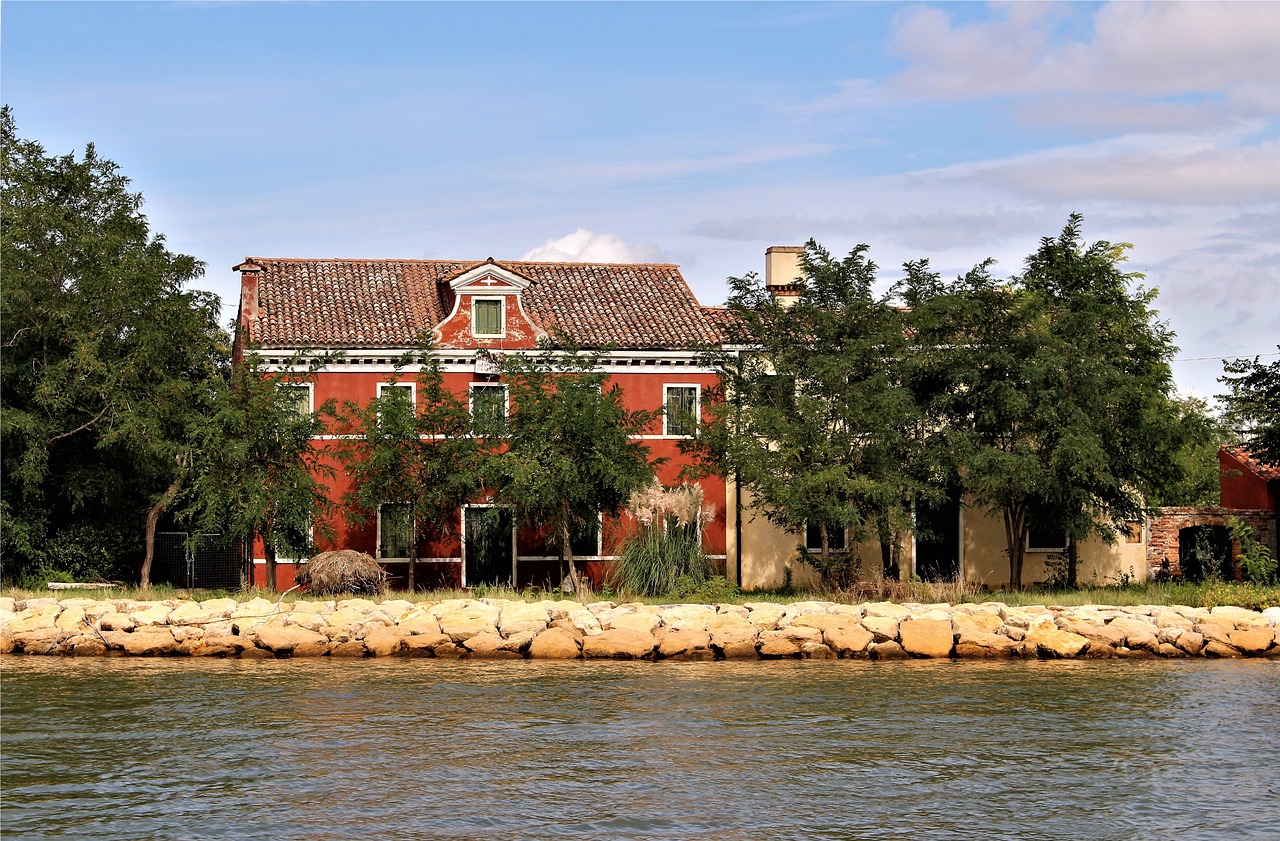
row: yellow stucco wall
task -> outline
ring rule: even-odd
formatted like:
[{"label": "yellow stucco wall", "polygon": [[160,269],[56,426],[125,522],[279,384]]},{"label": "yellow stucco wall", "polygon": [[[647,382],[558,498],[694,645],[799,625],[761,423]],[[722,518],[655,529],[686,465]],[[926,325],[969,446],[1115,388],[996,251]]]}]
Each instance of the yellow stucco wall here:
[{"label": "yellow stucco wall", "polygon": [[[792,584],[797,587],[813,587],[819,583],[819,576],[811,567],[799,560],[798,546],[803,542],[803,535],[789,534],[774,526],[761,514],[753,514],[751,493],[743,490],[741,575],[738,582],[744,590],[773,589],[783,586],[787,567],[792,568]],[[994,588],[1006,585],[1010,578],[1002,520],[967,505],[961,509],[961,574],[966,583]],[[1080,545],[1078,579],[1081,585],[1118,583],[1125,574],[1135,581],[1145,581],[1147,576],[1146,547],[1147,530],[1143,528],[1141,542],[1129,543],[1122,534],[1112,546],[1097,538],[1091,538]],[[727,574],[733,580],[738,554],[734,487],[732,481],[728,482],[727,542]],[[1026,552],[1021,583],[1028,585],[1048,579],[1049,552]],[[881,578],[882,563],[878,541],[868,541],[858,546],[864,581]],[[903,576],[910,576],[915,568],[910,545],[904,553]]]}]

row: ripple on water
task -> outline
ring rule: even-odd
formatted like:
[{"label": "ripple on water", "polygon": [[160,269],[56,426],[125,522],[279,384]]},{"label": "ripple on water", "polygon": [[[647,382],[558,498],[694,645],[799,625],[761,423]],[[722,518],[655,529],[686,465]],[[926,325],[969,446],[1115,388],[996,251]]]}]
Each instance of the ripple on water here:
[{"label": "ripple on water", "polygon": [[1272,759],[1280,728],[1280,664],[1261,662],[1034,663],[902,662],[691,663],[687,664],[410,661],[219,661],[105,659],[78,661],[31,657],[3,660],[4,797],[2,807],[6,838],[473,838],[944,839],[1270,838],[1280,819],[1280,772]]}]

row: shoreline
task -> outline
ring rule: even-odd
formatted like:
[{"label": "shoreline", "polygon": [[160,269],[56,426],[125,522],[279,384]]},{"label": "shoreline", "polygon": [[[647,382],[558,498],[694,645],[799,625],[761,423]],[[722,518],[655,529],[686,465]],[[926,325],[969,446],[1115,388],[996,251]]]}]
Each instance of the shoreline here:
[{"label": "shoreline", "polygon": [[1011,606],[996,602],[977,604],[906,604],[876,602],[853,605],[824,602],[653,605],[602,601],[586,605],[570,600],[529,602],[495,599],[451,599],[439,602],[375,601],[362,598],[294,602],[232,599],[146,601],[47,597],[20,600],[0,597],[0,654],[79,656],[171,656],[273,658],[329,656],[355,658],[387,656],[504,659],[745,660],[859,658],[878,660],[921,658],[1129,659],[1203,657],[1280,659],[1280,607],[1259,612],[1239,607],[1133,606]]}]

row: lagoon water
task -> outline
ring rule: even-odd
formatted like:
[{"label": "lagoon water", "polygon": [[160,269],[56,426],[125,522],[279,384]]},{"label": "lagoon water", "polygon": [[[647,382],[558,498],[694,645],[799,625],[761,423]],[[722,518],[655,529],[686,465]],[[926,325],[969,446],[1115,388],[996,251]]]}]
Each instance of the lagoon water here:
[{"label": "lagoon water", "polygon": [[1272,839],[1280,837],[1280,662],[872,662],[624,663],[397,660],[234,661],[10,656],[0,664],[3,748],[0,829],[5,839],[1118,839]]}]

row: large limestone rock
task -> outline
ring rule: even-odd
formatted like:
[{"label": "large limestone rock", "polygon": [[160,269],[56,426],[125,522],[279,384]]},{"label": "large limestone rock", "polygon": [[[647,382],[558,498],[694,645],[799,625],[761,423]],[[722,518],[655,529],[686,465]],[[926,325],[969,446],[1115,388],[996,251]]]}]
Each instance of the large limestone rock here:
[{"label": "large limestone rock", "polygon": [[663,625],[675,631],[706,631],[710,623],[717,618],[717,612],[715,608],[709,605],[677,605],[661,607],[659,612]]},{"label": "large limestone rock", "polygon": [[929,658],[949,657],[952,653],[953,645],[952,623],[950,619],[924,619],[906,619],[899,626],[899,639],[903,649],[913,656]]},{"label": "large limestone rock", "polygon": [[629,630],[648,635],[652,635],[654,631],[662,622],[661,618],[656,614],[645,612],[619,614],[609,620],[608,628],[619,630]]},{"label": "large limestone rock", "polygon": [[1159,648],[1159,641],[1156,635],[1156,627],[1150,623],[1142,620],[1130,618],[1115,618],[1106,627],[1124,634],[1125,644],[1128,648],[1145,650],[1155,653]]},{"label": "large limestone rock", "polygon": [[590,636],[602,633],[603,629],[598,618],[591,611],[584,609],[579,609],[570,612],[566,619],[582,636]]},{"label": "large limestone rock", "polygon": [[519,654],[504,647],[507,640],[496,632],[483,632],[466,640],[463,644],[470,652],[472,656],[481,659],[519,659]]},{"label": "large limestone rock", "polygon": [[1199,655],[1203,649],[1205,642],[1204,636],[1194,631],[1184,631],[1177,639],[1175,644],[1180,649],[1190,655]]},{"label": "large limestone rock", "polygon": [[250,637],[255,642],[257,647],[274,653],[278,657],[301,656],[319,656],[327,651],[329,640],[324,635],[295,626],[265,626],[254,629]]},{"label": "large limestone rock", "polygon": [[840,657],[851,657],[864,656],[867,652],[868,646],[874,641],[874,635],[859,625],[855,624],[848,626],[840,626],[829,628],[823,631],[824,643]]},{"label": "large limestone rock", "polygon": [[665,635],[658,648],[659,655],[665,659],[692,660],[709,660],[714,658],[714,653],[710,647],[710,636],[706,631],[684,630],[673,630]]},{"label": "large limestone rock", "polygon": [[1007,657],[1011,655],[1015,643],[1004,635],[979,631],[967,631],[961,634],[955,646],[955,656],[963,658],[978,658]]},{"label": "large limestone rock", "polygon": [[388,656],[399,653],[402,648],[403,640],[410,635],[408,631],[400,627],[386,626],[379,626],[368,628],[363,639],[365,647],[372,656]]},{"label": "large limestone rock", "polygon": [[10,633],[15,635],[31,631],[53,629],[61,610],[54,604],[53,606],[38,606],[34,608],[27,608],[17,613],[14,619],[10,620],[5,627]]},{"label": "large limestone rock", "polygon": [[10,650],[27,654],[45,655],[57,653],[59,646],[72,635],[71,632],[51,627],[20,631],[10,635],[7,628],[5,629],[9,642],[5,644],[12,646]]},{"label": "large limestone rock", "polygon": [[496,624],[499,618],[499,612],[485,604],[446,612],[438,616],[441,632],[447,635],[456,643],[460,643],[482,632],[497,633]]},{"label": "large limestone rock", "polygon": [[1101,642],[1113,647],[1125,646],[1126,636],[1123,625],[1108,624],[1082,619],[1073,619],[1065,622],[1064,630],[1083,636],[1093,642]]},{"label": "large limestone rock", "polygon": [[759,657],[767,659],[791,658],[802,656],[802,644],[813,640],[798,639],[786,630],[765,630],[760,633],[758,652]]},{"label": "large limestone rock", "polygon": [[398,627],[410,634],[417,635],[433,635],[441,633],[438,619],[426,609],[414,609],[403,614],[398,621]]},{"label": "large limestone rock", "polygon": [[64,608],[54,621],[54,627],[78,633],[86,629],[86,615],[82,607],[73,605]]},{"label": "large limestone rock", "polygon": [[960,636],[967,634],[994,634],[1004,625],[1003,620],[997,613],[989,612],[958,612],[952,615],[951,621],[953,634]]},{"label": "large limestone rock", "polygon": [[401,642],[402,650],[409,655],[418,657],[427,656],[439,657],[460,656],[466,652],[464,648],[455,644],[448,636],[442,633],[435,634],[415,634],[405,637]]},{"label": "large limestone rock", "polygon": [[333,657],[354,658],[360,658],[364,657],[369,653],[363,640],[359,640],[350,639],[340,642],[334,641],[330,643],[329,652],[329,656]]},{"label": "large limestone rock", "polygon": [[888,617],[869,615],[861,619],[861,624],[865,629],[873,634],[877,642],[896,642],[898,638],[900,619],[895,617]]},{"label": "large limestone rock", "polygon": [[532,659],[575,659],[581,656],[578,640],[568,632],[560,628],[550,628],[535,637],[529,645],[528,654]]},{"label": "large limestone rock", "polygon": [[761,603],[757,602],[743,605],[748,609],[748,622],[764,630],[775,629],[786,611],[784,606],[774,603],[765,602]]},{"label": "large limestone rock", "polygon": [[498,624],[498,631],[504,638],[530,632],[539,633],[545,629],[548,625],[550,618],[546,608],[541,605],[522,602],[508,602],[502,607]]},{"label": "large limestone rock", "polygon": [[324,633],[324,629],[329,627],[326,617],[313,612],[300,610],[296,608],[285,616],[285,625],[296,626],[319,633]]},{"label": "large limestone rock", "polygon": [[888,618],[900,620],[912,616],[912,611],[908,608],[899,604],[888,602],[877,602],[864,605],[864,616],[868,618]]},{"label": "large limestone rock", "polygon": [[152,626],[140,628],[132,633],[120,634],[117,638],[123,651],[127,654],[133,656],[158,656],[173,655],[179,653],[178,643],[171,632],[167,627]]},{"label": "large limestone rock", "polygon": [[1210,618],[1219,619],[1233,623],[1236,629],[1243,630],[1256,627],[1267,626],[1271,624],[1268,619],[1258,612],[1248,609],[1235,606],[1216,606],[1210,610]]},{"label": "large limestone rock", "polygon": [[1246,656],[1255,656],[1265,653],[1270,648],[1274,641],[1274,630],[1269,626],[1262,626],[1245,629],[1237,629],[1228,633],[1229,642],[1231,646],[1237,649]]},{"label": "large limestone rock", "polygon": [[1030,631],[1024,641],[1027,646],[1034,646],[1039,655],[1059,658],[1070,658],[1078,656],[1089,643],[1088,639],[1081,635],[1061,630],[1052,625],[1037,625]]},{"label": "large limestone rock", "polygon": [[788,627],[802,627],[813,628],[823,632],[832,629],[857,627],[860,619],[850,615],[822,613],[804,614],[795,618],[789,623]]},{"label": "large limestone rock", "polygon": [[724,613],[718,615],[708,623],[707,630],[710,636],[711,645],[718,649],[724,649],[730,646],[747,644],[751,647],[751,657],[755,656],[755,646],[759,630],[757,626],[751,623],[737,613]]},{"label": "large limestone rock", "polygon": [[908,659],[910,655],[895,641],[884,641],[882,642],[874,642],[870,645],[868,650],[872,659],[881,660]]},{"label": "large limestone rock", "polygon": [[599,634],[584,637],[582,655],[589,659],[642,659],[652,655],[656,646],[656,642],[652,635],[633,630],[623,629],[609,629]]}]

